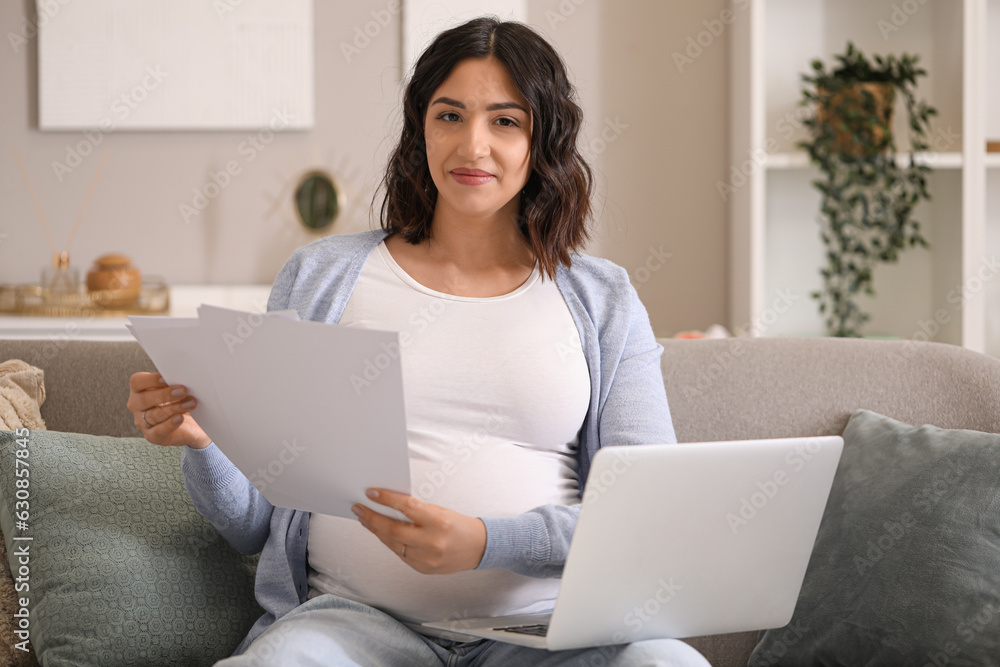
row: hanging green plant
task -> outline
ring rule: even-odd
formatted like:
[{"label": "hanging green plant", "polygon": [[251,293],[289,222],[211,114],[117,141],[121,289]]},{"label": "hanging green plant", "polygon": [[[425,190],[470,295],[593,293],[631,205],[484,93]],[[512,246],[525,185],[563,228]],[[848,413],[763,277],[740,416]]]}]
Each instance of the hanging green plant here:
[{"label": "hanging green plant", "polygon": [[[912,213],[919,202],[931,198],[926,186],[930,168],[916,161],[914,153],[928,150],[929,118],[937,113],[934,108],[915,98],[916,81],[927,72],[917,66],[919,55],[875,56],[872,63],[849,42],[845,54],[834,56],[839,63],[829,73],[820,59],[812,61],[812,73],[803,75],[802,106],[814,107],[817,113],[804,121],[811,138],[799,143],[822,174],[813,184],[821,194],[821,235],[826,251],[826,264],[821,270],[823,289],[810,295],[818,301],[830,336],[862,336],[862,327],[871,317],[856,303],[859,294],[875,295],[872,276],[875,267],[879,262],[896,263],[900,251],[910,246],[930,247]],[[911,150],[909,156],[898,156],[891,122],[896,91],[905,99]]]}]

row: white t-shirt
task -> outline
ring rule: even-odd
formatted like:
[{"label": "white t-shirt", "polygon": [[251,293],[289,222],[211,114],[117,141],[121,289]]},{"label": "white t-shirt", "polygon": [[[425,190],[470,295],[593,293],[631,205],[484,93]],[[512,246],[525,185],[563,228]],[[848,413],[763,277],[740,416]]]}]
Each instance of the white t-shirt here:
[{"label": "white t-shirt", "polygon": [[[544,279],[537,266],[523,285],[506,295],[483,298],[456,296],[434,291],[415,281],[396,264],[383,241],[368,258],[341,319],[340,325],[404,332],[401,359],[413,496],[470,516],[514,516],[541,505],[578,503],[575,445],[590,401],[590,376],[575,323],[555,282]],[[309,598],[329,592],[374,606],[409,622],[545,611],[553,607],[560,580],[533,578],[501,570],[469,571],[446,575],[422,575],[408,566],[355,520],[312,513],[308,541]]]}]

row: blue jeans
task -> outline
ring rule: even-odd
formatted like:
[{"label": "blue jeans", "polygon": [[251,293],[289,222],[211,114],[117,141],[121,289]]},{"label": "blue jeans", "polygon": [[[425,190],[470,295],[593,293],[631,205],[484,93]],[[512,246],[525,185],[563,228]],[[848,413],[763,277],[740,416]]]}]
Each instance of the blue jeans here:
[{"label": "blue jeans", "polygon": [[330,594],[325,594],[307,601],[278,620],[254,641],[243,654],[218,661],[214,667],[331,666],[388,667],[392,666],[503,667],[537,666],[556,667],[617,667],[633,666],[711,667],[698,651],[681,641],[673,639],[646,640],[630,644],[553,652],[487,640],[460,642],[426,636],[414,632],[388,614],[366,605]]}]

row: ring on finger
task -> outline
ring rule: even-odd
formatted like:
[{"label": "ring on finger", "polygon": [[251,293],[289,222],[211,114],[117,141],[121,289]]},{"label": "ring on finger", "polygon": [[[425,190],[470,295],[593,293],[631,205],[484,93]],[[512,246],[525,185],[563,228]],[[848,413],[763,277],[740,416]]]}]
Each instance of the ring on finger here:
[{"label": "ring on finger", "polygon": [[141,416],[142,421],[144,425],[148,428],[153,428],[154,426],[147,421],[146,417],[146,413],[148,409],[142,411]]}]

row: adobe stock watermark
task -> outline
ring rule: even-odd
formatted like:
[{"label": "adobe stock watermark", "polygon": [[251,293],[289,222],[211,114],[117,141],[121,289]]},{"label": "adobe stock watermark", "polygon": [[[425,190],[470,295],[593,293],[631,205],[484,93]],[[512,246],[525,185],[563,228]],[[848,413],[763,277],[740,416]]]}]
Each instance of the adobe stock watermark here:
[{"label": "adobe stock watermark", "polygon": [[588,141],[586,145],[590,150],[592,156],[597,156],[603,154],[607,149],[609,145],[614,143],[624,132],[630,126],[621,121],[619,116],[615,116],[614,121],[610,118],[606,118],[603,126],[599,134]]},{"label": "adobe stock watermark", "polygon": [[657,581],[657,587],[651,596],[641,605],[637,605],[624,616],[623,621],[624,625],[630,629],[633,637],[638,636],[642,629],[660,613],[664,606],[672,601],[683,587],[675,582],[673,577],[669,577],[667,581],[661,578]]},{"label": "adobe stock watermark", "polygon": [[[283,653],[283,649],[289,640],[289,635],[294,633],[294,626],[288,626],[282,623],[279,619],[254,640],[251,645],[245,653],[251,667],[270,667],[277,664],[283,664],[285,660],[290,657]],[[298,645],[294,641],[290,645]]]},{"label": "adobe stock watermark", "polygon": [[545,17],[551,30],[555,30],[559,25],[567,21],[576,11],[578,7],[584,4],[588,0],[561,0],[557,11],[550,10],[546,10]]},{"label": "adobe stock watermark", "polygon": [[882,35],[884,40],[888,41],[890,37],[893,33],[897,32],[909,21],[910,17],[916,14],[922,6],[926,4],[927,0],[905,0],[898,4],[894,3],[891,7],[891,12],[888,19],[880,19],[876,21],[876,26]]},{"label": "adobe stock watermark", "polygon": [[987,284],[993,280],[1000,271],[1000,261],[995,253],[989,257],[983,257],[974,274],[957,285],[946,294],[946,302],[957,308],[981,292]]},{"label": "adobe stock watermark", "polygon": [[[802,625],[793,620],[785,629],[777,640],[772,642],[767,648],[753,654],[747,667],[766,667],[778,664],[783,656],[787,654],[789,648],[797,644],[811,629]],[[775,629],[769,632],[777,632]]]},{"label": "adobe stock watermark", "polygon": [[495,434],[508,419],[504,413],[494,406],[487,411],[485,420],[481,427],[453,447],[453,452],[460,457],[462,462],[467,462],[485,445],[491,435]]},{"label": "adobe stock watermark", "polygon": [[250,483],[263,493],[266,488],[285,472],[286,468],[295,463],[303,452],[307,451],[307,447],[298,444],[296,437],[289,440],[283,440],[278,454],[266,464],[248,476]]},{"label": "adobe stock watermark", "polygon": [[1000,615],[1000,605],[993,603],[987,603],[973,616],[969,619],[960,623],[956,627],[956,633],[969,643],[973,642],[978,635],[984,631],[995,616]]},{"label": "adobe stock watermark", "polygon": [[40,354],[46,360],[50,360],[55,357],[70,344],[70,342],[81,337],[83,330],[80,323],[93,322],[97,318],[96,314],[92,313],[85,318],[77,318],[65,323],[59,331],[55,332],[49,332],[46,337],[48,341],[42,348]]},{"label": "adobe stock watermark", "polygon": [[933,151],[928,155],[926,155],[924,159],[927,164],[933,164],[941,159],[940,153],[944,153],[960,144],[962,137],[960,133],[954,132],[951,125],[946,128],[940,127],[936,127],[929,141],[929,148]]},{"label": "adobe stock watermark", "polygon": [[369,11],[372,19],[361,26],[355,26],[351,42],[340,41],[339,47],[347,63],[350,64],[353,58],[361,54],[389,25],[401,11],[401,0],[390,0],[385,8]]},{"label": "adobe stock watermark", "polygon": [[13,526],[16,534],[8,536],[11,546],[8,555],[9,563],[13,565],[9,573],[13,581],[13,590],[20,594],[16,599],[16,609],[11,624],[12,632],[20,641],[13,644],[16,649],[27,652],[28,648],[32,617],[29,610],[31,591],[31,563],[33,536],[29,534],[31,522],[39,518],[37,507],[30,504],[34,497],[30,490],[31,431],[25,427],[14,431],[16,448],[8,465],[15,478],[10,496]]},{"label": "adobe stock watermark", "polygon": [[757,481],[753,491],[746,496],[741,497],[739,505],[735,512],[726,512],[725,519],[734,535],[751,523],[791,480],[791,475],[801,471],[822,449],[821,441],[815,439],[811,439],[797,445],[785,455],[785,463],[790,469],[779,468],[767,479]]},{"label": "adobe stock watermark", "polygon": [[955,315],[963,308],[965,303],[983,291],[986,287],[1000,272],[1000,260],[996,254],[983,258],[974,273],[948,291],[944,299],[949,307],[936,309],[931,318],[918,321],[917,328],[912,335],[905,339],[902,349],[896,351],[897,355],[905,359],[911,358],[917,351],[916,342],[927,342],[933,340],[942,327],[950,323]]},{"label": "adobe stock watermark", "polygon": [[932,479],[913,495],[912,502],[915,512],[905,511],[882,523],[883,531],[876,537],[869,540],[864,546],[864,552],[853,556],[853,562],[859,576],[863,576],[887,557],[918,525],[917,514],[929,512],[939,502],[961,483],[968,471],[968,466],[956,463],[948,458],[938,462],[939,467]]},{"label": "adobe stock watermark", "polygon": [[447,621],[456,623],[456,629],[468,629],[475,625],[472,621],[478,621],[481,614],[473,614],[467,606],[459,612],[450,616]]},{"label": "adobe stock watermark", "polygon": [[[747,158],[738,164],[730,165],[729,181],[716,181],[716,188],[721,200],[728,203],[729,197],[745,185],[753,175],[766,168],[768,156],[779,151],[780,145],[775,136],[769,136],[766,140],[763,148],[747,149]],[[937,127],[927,141],[931,152],[922,155],[921,160],[930,166],[943,160],[941,154],[955,147],[961,140],[961,134],[954,132],[950,124],[947,128]],[[775,131],[787,142],[813,113],[808,107],[800,106],[786,114],[775,123]],[[903,193],[905,187],[904,183],[897,183],[889,190],[897,197]]]},{"label": "adobe stock watermark", "polygon": [[[991,638],[996,636],[1000,617],[1000,605],[994,601],[986,601],[973,608],[969,615],[956,625],[954,631],[954,638],[945,642],[936,649],[925,653],[927,660],[922,667],[945,667],[952,664],[974,664],[974,661],[981,659],[982,648],[973,643],[984,634]],[[978,655],[965,657],[962,661],[954,660],[971,646],[977,648]]]},{"label": "adobe stock watermark", "polygon": [[[714,354],[711,363],[700,368],[694,383],[685,383],[678,388],[681,394],[687,398],[704,396],[718,380],[724,377],[728,369],[743,355],[744,341],[742,337],[738,337],[722,351]],[[771,304],[750,321],[735,330],[741,334],[752,336],[762,336],[789,311],[794,304],[799,301],[800,296],[787,288],[777,290]]]},{"label": "adobe stock watermark", "polygon": [[413,344],[414,337],[420,335],[439,319],[448,309],[443,299],[432,299],[429,304],[422,305],[407,318],[408,328],[399,331],[399,343],[379,343],[380,351],[375,356],[366,358],[360,372],[351,373],[350,380],[356,396],[360,396],[362,391],[375,383],[392,362],[399,359],[400,352]]},{"label": "adobe stock watermark", "polygon": [[787,313],[793,305],[799,301],[800,296],[789,288],[777,289],[770,306],[764,309],[740,330],[755,336],[762,336],[775,324],[780,320],[781,316]]},{"label": "adobe stock watermark", "polygon": [[244,0],[212,0],[212,6],[217,15],[220,20],[224,20],[238,8],[243,5]]},{"label": "adobe stock watermark", "polygon": [[582,503],[593,503],[610,488],[626,475],[636,461],[636,455],[630,447],[622,448],[609,446],[608,450],[612,453],[614,460],[610,467],[606,467],[598,476],[591,472],[588,477],[585,485],[585,489],[582,499]]},{"label": "adobe stock watermark", "polygon": [[965,465],[959,465],[948,459],[936,472],[935,476],[913,496],[913,505],[919,509],[929,511],[941,501],[948,493],[959,485],[969,471],[969,467]]},{"label": "adobe stock watermark", "polygon": [[453,445],[451,454],[458,457],[458,462],[451,456],[446,456],[437,469],[424,470],[413,494],[417,498],[424,502],[430,502],[446,483],[460,471],[462,464],[466,463],[499,431],[501,426],[506,423],[507,418],[497,407],[490,407],[485,416],[483,424],[472,433]]},{"label": "adobe stock watermark", "polygon": [[253,304],[254,310],[245,315],[241,315],[237,318],[236,325],[233,331],[227,331],[223,333],[222,339],[226,346],[229,353],[233,354],[237,346],[247,341],[253,334],[263,323],[268,316],[266,303],[258,302]]},{"label": "adobe stock watermark", "polygon": [[[972,644],[985,632],[991,636],[996,634],[997,619],[1000,615],[1000,604],[992,602],[986,602],[968,618],[958,623],[954,631],[958,639],[946,642],[939,650],[927,652],[928,662],[924,663],[924,667],[944,667],[951,664],[963,651],[963,645],[967,646]],[[969,657],[962,664],[968,664]]]},{"label": "adobe stock watermark", "polygon": [[565,326],[565,334],[564,338],[556,342],[555,347],[557,353],[561,361],[565,361],[568,357],[577,358],[583,351],[581,338],[579,330],[575,323]]},{"label": "adobe stock watermark", "polygon": [[200,187],[193,188],[190,203],[182,202],[178,205],[179,214],[187,225],[209,206],[210,202],[216,198],[232,183],[234,178],[242,173],[244,165],[254,161],[275,139],[275,133],[289,126],[295,116],[284,110],[274,109],[272,117],[268,120],[267,127],[254,134],[248,135],[237,147],[237,152],[243,160],[231,159],[226,162],[225,169],[210,173],[207,181]]},{"label": "adobe stock watermark", "polygon": [[21,18],[21,29],[17,33],[10,31],[6,35],[15,55],[18,55],[31,39],[37,36],[39,28],[43,26],[60,13],[63,7],[69,4],[71,0],[36,0],[34,4],[37,10],[35,16],[30,19],[26,17]]},{"label": "adobe stock watermark", "polygon": [[82,164],[85,158],[93,153],[103,141],[105,134],[115,131],[118,123],[125,121],[169,75],[158,65],[145,67],[145,76],[136,85],[113,100],[110,110],[114,117],[106,116],[98,121],[97,128],[82,131],[83,139],[74,145],[66,145],[64,162],[54,161],[50,164],[60,184],[65,177]]},{"label": "adobe stock watermark", "polygon": [[665,252],[662,244],[655,248],[652,245],[648,246],[648,254],[646,260],[629,275],[634,288],[638,291],[651,279],[652,275],[666,265],[666,260],[673,257],[673,253],[669,253]]},{"label": "adobe stock watermark", "polygon": [[647,599],[641,604],[635,606],[624,614],[621,625],[622,629],[615,630],[612,634],[611,639],[595,645],[585,654],[572,663],[581,667],[605,667],[623,650],[623,646],[634,640],[648,623],[654,620],[666,605],[668,605],[684,587],[675,582],[673,577],[661,578],[656,583],[656,587]]},{"label": "adobe stock watermark", "polygon": [[[747,159],[742,161],[739,165],[734,164],[730,165],[730,176],[728,181],[716,181],[716,188],[722,201],[727,202],[729,197],[748,182],[750,177],[765,167],[769,155],[778,152],[780,145],[777,139],[772,135],[767,137],[763,148],[747,149]],[[807,107],[799,106],[793,111],[789,111],[775,123],[775,131],[783,140],[788,141],[792,138],[797,130],[804,126],[804,121],[808,119],[813,112]]]},{"label": "adobe stock watermark", "polygon": [[[693,36],[688,36],[685,51],[674,51],[672,57],[679,73],[683,73],[685,67],[692,64],[723,35],[727,26],[735,22],[736,16],[733,10],[727,8],[720,11],[718,17],[710,20],[706,19],[701,24],[706,28]],[[745,11],[750,5],[750,0],[735,0],[734,4],[739,12]]]},{"label": "adobe stock watermark", "polygon": [[918,524],[911,512],[904,512],[892,519],[884,521],[882,525],[883,532],[878,536],[867,541],[865,553],[861,554],[854,554],[853,561],[859,576],[863,576],[877,564]]}]

